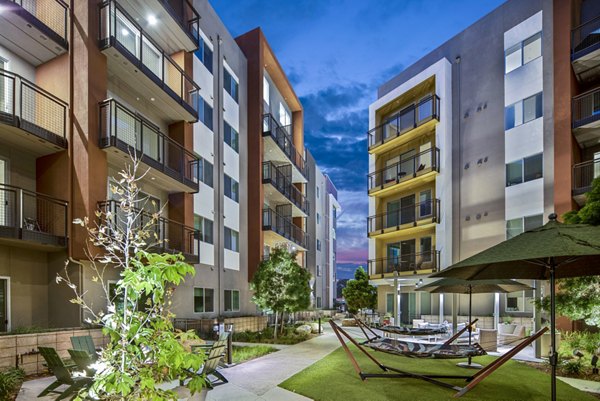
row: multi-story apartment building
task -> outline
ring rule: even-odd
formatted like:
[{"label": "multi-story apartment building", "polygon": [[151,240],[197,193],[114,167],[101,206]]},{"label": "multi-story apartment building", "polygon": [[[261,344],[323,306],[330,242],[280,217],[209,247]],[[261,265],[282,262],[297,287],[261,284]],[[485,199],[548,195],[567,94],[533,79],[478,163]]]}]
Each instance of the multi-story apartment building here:
[{"label": "multi-story apartment building", "polygon": [[310,177],[306,161],[304,144],[303,113],[302,106],[289,81],[260,28],[256,28],[236,38],[238,44],[246,56],[248,65],[247,75],[248,89],[248,148],[247,178],[248,182],[247,215],[248,231],[252,233],[248,238],[248,280],[251,280],[262,259],[268,256],[272,247],[283,246],[297,252],[298,263],[306,267],[306,251],[310,248],[307,232],[307,219],[313,215],[312,206],[307,198],[307,184]]},{"label": "multi-story apartment building", "polygon": [[323,173],[317,165],[311,153],[306,151],[309,173],[311,178],[307,187],[307,193],[310,204],[313,205],[313,214],[307,223],[309,239],[311,244],[307,254],[307,267],[313,277],[312,294],[313,307],[320,309],[332,309],[334,304],[336,284],[336,235],[337,217],[341,212],[341,208],[337,198],[337,190],[328,175]]},{"label": "multi-story apartment building", "polygon": [[[571,174],[571,164],[562,162],[572,151],[558,144],[557,117],[565,112],[555,99],[566,94],[557,90],[558,71],[555,66],[556,44],[568,40],[569,32],[564,27],[566,17],[557,10],[564,6],[561,1],[528,0],[522,1],[510,0],[417,61],[379,88],[377,100],[370,106],[368,142],[369,160],[368,190],[370,216],[368,222],[370,279],[378,288],[378,311],[398,316],[404,324],[421,315],[449,316],[453,308],[463,315],[467,313],[467,298],[416,292],[414,286],[430,273],[444,268],[525,230],[542,225],[550,212],[570,210],[570,185],[566,191],[558,181]],[[474,295],[474,314],[487,316],[493,313],[518,317],[532,317],[531,291],[496,297],[492,295]],[[557,194],[564,191],[569,205],[561,209],[557,205]],[[555,34],[564,30],[560,38]]]}]

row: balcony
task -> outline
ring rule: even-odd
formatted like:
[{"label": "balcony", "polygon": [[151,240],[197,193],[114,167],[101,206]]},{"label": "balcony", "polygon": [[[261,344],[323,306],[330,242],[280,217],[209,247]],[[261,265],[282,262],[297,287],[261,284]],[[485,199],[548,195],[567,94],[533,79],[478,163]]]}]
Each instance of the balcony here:
[{"label": "balcony", "polygon": [[0,123],[2,127],[1,140],[13,146],[27,150],[41,156],[57,152],[67,148],[66,130],[67,126],[67,104],[50,93],[24,78],[16,74],[0,69]]},{"label": "balcony", "polygon": [[595,89],[572,98],[572,123],[573,133],[580,146],[585,147],[596,145],[600,142],[600,89]]},{"label": "balcony", "polygon": [[403,235],[413,235],[419,232],[428,230],[434,227],[435,223],[439,223],[439,211],[440,199],[432,199],[420,203],[400,208],[400,209],[368,217],[368,229],[369,237],[383,238],[395,235],[401,230]]},{"label": "balcony", "polygon": [[598,69],[600,66],[600,16],[595,18],[571,30],[571,58],[572,66],[577,78],[581,82],[591,82],[597,78]]},{"label": "balcony", "polygon": [[273,161],[282,161],[289,160],[294,167],[292,178],[293,182],[301,182],[306,183],[309,177],[309,173],[308,166],[304,158],[296,149],[290,136],[291,126],[281,126],[271,114],[263,114],[263,136],[265,139],[264,160]]},{"label": "balcony", "polygon": [[[269,208],[263,209],[262,225],[263,231],[271,232],[271,242],[266,237],[264,242],[274,243],[278,243],[290,241],[297,245],[300,249],[304,251],[308,250],[308,235],[299,227],[294,224],[290,218],[282,216],[275,211]],[[269,234],[265,233],[265,237],[269,236]]]},{"label": "balcony", "polygon": [[572,194],[575,201],[581,206],[585,205],[586,199],[585,194],[590,191],[592,187],[592,183],[594,179],[600,177],[600,159],[595,159],[576,164],[573,167],[572,184],[573,182]]},{"label": "balcony", "polygon": [[431,148],[376,171],[368,175],[368,191],[369,195],[374,196],[388,195],[396,192],[413,188],[427,182],[432,182],[439,171],[439,156],[440,152],[438,148]]},{"label": "balcony", "polygon": [[200,17],[193,5],[191,0],[119,0],[119,4],[137,21],[141,24],[152,38],[164,49],[170,54],[183,50],[190,52],[197,50],[199,43],[199,23]]},{"label": "balcony", "polygon": [[68,5],[61,0],[0,0],[0,37],[2,37],[2,45],[17,54],[29,63],[37,66],[68,52]]},{"label": "balcony", "polygon": [[[200,236],[200,231],[178,222],[161,217],[159,217],[155,224],[150,228],[151,232],[151,237],[155,242],[149,245],[147,251],[161,253],[182,253],[185,258],[186,262],[195,264],[199,263]],[[98,208],[104,213],[110,212],[113,217],[117,219],[115,224],[119,226],[125,218],[119,206],[119,202],[112,200],[103,201],[98,203]],[[152,218],[152,213],[148,211],[143,211],[135,208],[133,209],[139,216],[135,228],[141,228],[148,224]]]},{"label": "balcony", "polygon": [[199,87],[172,58],[159,47],[125,11],[116,1],[108,1],[100,4],[100,12],[99,47],[107,57],[109,76],[121,81],[142,98],[156,104],[155,110],[162,119],[173,122],[182,120],[194,123],[198,118],[198,113],[195,106],[197,99]]},{"label": "balcony", "polygon": [[139,114],[129,109],[111,98],[100,103],[100,142],[99,146],[107,151],[110,161],[120,166],[134,154],[150,169],[146,174],[164,189],[170,192],[198,192],[199,188],[197,169],[198,169],[199,158],[194,154],[166,135],[160,132],[157,126],[145,119]]},{"label": "balcony", "polygon": [[402,110],[398,113],[386,119],[384,123],[372,129],[367,133],[368,137],[368,147],[369,153],[376,154],[380,154],[388,151],[415,138],[424,133],[428,132],[439,122],[440,106],[440,101],[438,95],[432,95],[416,103],[412,104]]},{"label": "balcony", "polygon": [[46,195],[30,191],[17,187],[4,184],[0,184],[0,244],[10,245],[48,251],[60,251],[67,247],[67,212],[68,202],[53,198]]},{"label": "balcony", "polygon": [[305,196],[289,179],[290,174],[285,174],[284,169],[291,168],[291,165],[277,166],[271,162],[263,162],[262,181],[265,186],[265,194],[271,198],[276,203],[281,204],[292,203],[292,217],[307,217],[309,213],[309,203]]},{"label": "balcony", "polygon": [[368,261],[369,279],[390,278],[394,276],[394,272],[398,272],[398,275],[405,275],[428,274],[439,271],[440,262],[440,251],[429,251],[419,253],[403,255],[397,257],[374,259]]}]

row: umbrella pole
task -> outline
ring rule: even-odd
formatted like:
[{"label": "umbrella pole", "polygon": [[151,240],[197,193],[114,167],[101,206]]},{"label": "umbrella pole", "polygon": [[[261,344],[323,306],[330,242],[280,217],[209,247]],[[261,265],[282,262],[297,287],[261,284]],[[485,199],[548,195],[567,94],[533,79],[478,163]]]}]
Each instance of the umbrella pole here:
[{"label": "umbrella pole", "polygon": [[555,342],[556,334],[556,316],[555,293],[555,262],[553,258],[551,258],[550,265],[550,283],[551,303],[550,307],[551,321],[551,348],[549,357],[551,366],[551,400],[556,401],[556,379],[558,356],[556,353],[556,346]]},{"label": "umbrella pole", "polygon": [[[468,334],[469,332],[468,344],[470,348],[472,344],[472,291],[472,287],[473,286],[469,285],[469,313],[468,311],[469,316],[467,324]],[[467,368],[481,369],[483,366],[477,363],[472,363],[472,357],[470,354],[468,357],[468,361],[466,364],[463,362],[457,364],[457,366]]]}]

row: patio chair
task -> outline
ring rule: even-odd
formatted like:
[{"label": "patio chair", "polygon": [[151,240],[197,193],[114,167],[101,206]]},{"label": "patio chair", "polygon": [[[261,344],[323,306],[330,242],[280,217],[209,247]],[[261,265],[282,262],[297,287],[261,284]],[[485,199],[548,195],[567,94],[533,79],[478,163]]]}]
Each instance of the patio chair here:
[{"label": "patio chair", "polygon": [[215,341],[208,349],[204,347],[194,347],[194,352],[206,352],[206,358],[203,366],[197,374],[205,377],[209,388],[212,388],[217,385],[228,383],[228,381],[218,370],[219,365],[227,350],[227,342],[230,332],[224,332],[219,336],[219,340]]},{"label": "patio chair", "polygon": [[70,349],[68,351],[72,359],[77,366],[78,370],[85,372],[88,377],[93,377],[95,373],[95,369],[91,368],[91,366],[94,362],[91,355],[87,351]]},{"label": "patio chair", "polygon": [[[91,384],[92,383],[92,379],[88,377],[79,377],[73,376],[60,357],[54,348],[46,347],[38,347],[39,352],[45,360],[49,369],[53,373],[56,378],[56,380],[41,392],[38,397],[42,397],[50,393],[55,393],[59,394],[55,401],[59,401],[72,395],[71,400],[76,396],[81,389]],[[63,391],[57,391],[57,388],[64,385],[68,387]]]},{"label": "patio chair", "polygon": [[83,336],[71,336],[71,342],[74,350],[81,350],[87,352],[94,362],[97,358],[97,350],[95,347],[92,337],[88,335]]}]

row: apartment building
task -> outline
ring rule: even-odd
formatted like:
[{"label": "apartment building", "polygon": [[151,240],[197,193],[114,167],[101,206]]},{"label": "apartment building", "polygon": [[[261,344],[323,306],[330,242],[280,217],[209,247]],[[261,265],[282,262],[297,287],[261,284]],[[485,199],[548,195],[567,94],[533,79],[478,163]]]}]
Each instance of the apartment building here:
[{"label": "apartment building", "polygon": [[[430,274],[526,230],[542,225],[552,211],[568,211],[571,205],[561,210],[556,204],[556,193],[564,190],[555,177],[571,176],[571,164],[558,163],[570,150],[557,144],[556,117],[566,111],[556,107],[555,97],[565,96],[556,89],[555,44],[568,39],[569,33],[562,25],[565,18],[556,10],[563,6],[561,1],[533,0],[524,1],[510,0],[487,15],[410,66],[379,88],[378,98],[369,108],[368,150],[369,154],[368,196],[369,277],[378,290],[378,312],[398,317],[404,324],[422,316],[443,319],[455,313],[466,316],[468,309],[468,296],[433,295],[415,290]],[[473,295],[473,314],[479,316],[496,315],[531,318],[533,313],[532,292],[520,292],[497,297],[493,294]],[[556,29],[565,31],[559,41]]]},{"label": "apartment building", "polygon": [[304,145],[303,112],[302,106],[279,62],[260,28],[256,28],[236,38],[237,43],[247,58],[248,129],[247,150],[248,154],[247,173],[248,186],[247,211],[248,237],[248,280],[251,280],[262,259],[268,257],[272,248],[278,246],[283,246],[292,251],[296,251],[299,265],[306,267],[307,251],[311,248],[307,232],[307,219],[313,218],[313,207],[307,197],[307,187],[310,177]]},{"label": "apartment building", "polygon": [[308,234],[311,243],[307,255],[307,267],[313,277],[312,288],[312,307],[319,309],[332,309],[334,305],[336,282],[336,239],[337,217],[341,212],[341,208],[337,198],[337,190],[328,175],[323,173],[316,163],[311,153],[307,150],[306,154],[309,173],[311,178],[307,187],[307,194],[310,204],[313,205],[314,213],[307,222]]}]

